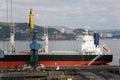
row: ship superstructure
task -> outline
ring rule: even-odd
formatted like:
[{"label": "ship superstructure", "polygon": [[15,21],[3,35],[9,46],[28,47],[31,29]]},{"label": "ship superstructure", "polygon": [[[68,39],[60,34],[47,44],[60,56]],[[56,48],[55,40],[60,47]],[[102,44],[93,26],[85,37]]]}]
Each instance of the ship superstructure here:
[{"label": "ship superstructure", "polygon": [[99,34],[98,33],[94,33],[94,37],[93,35],[89,35],[88,32],[88,30],[86,30],[86,33],[82,36],[80,36],[81,46],[81,53],[84,55],[102,55],[103,53],[102,48],[100,48],[99,43]]}]

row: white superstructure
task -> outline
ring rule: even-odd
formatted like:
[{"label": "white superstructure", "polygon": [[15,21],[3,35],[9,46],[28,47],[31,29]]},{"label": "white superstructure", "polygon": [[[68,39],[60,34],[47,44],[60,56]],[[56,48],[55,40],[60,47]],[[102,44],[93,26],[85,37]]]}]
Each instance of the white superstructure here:
[{"label": "white superstructure", "polygon": [[99,47],[99,46],[96,47],[94,43],[94,39],[93,36],[89,35],[85,34],[87,35],[84,35],[81,39],[82,44],[81,45],[81,50],[83,53],[83,55],[89,55],[102,54],[102,51]]},{"label": "white superstructure", "polygon": [[81,54],[86,55],[100,55],[105,54],[103,50],[103,48],[98,45],[95,45],[94,40],[94,36],[93,35],[89,35],[88,32],[88,30],[86,30],[85,34],[81,36],[78,37],[78,39],[81,43],[81,51],[80,49],[81,53]]}]

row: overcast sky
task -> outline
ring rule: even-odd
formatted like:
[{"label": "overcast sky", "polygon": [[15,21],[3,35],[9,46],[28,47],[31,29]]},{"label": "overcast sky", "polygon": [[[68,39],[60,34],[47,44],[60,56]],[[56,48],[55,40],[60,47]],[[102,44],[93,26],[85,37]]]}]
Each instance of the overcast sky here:
[{"label": "overcast sky", "polygon": [[[79,28],[88,26],[89,28],[94,29],[120,29],[120,0],[12,0],[12,7],[13,22],[28,22],[29,20],[29,9],[33,7],[34,13],[35,24],[40,25],[44,25],[44,24],[52,26],[57,26],[55,25],[61,26],[65,26],[71,28]],[[5,0],[0,0],[0,21],[5,22],[7,21],[7,1],[8,1],[8,12],[9,16],[8,21],[10,21],[11,20],[10,15],[11,11],[10,5],[11,7],[11,0]]]}]

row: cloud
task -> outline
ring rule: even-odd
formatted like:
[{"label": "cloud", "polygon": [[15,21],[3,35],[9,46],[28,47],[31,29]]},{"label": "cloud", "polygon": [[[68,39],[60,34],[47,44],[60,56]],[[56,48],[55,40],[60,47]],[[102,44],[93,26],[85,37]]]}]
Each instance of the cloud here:
[{"label": "cloud", "polygon": [[[114,25],[118,27],[120,26],[119,19],[120,15],[120,4],[119,6],[120,0],[13,0],[11,1],[13,1],[13,20],[19,22],[28,22],[29,9],[32,8],[33,8],[34,12],[34,15],[35,23],[39,25],[44,25],[45,22],[44,17],[45,16],[47,16],[47,24],[50,25],[59,25],[72,27],[75,26],[75,27],[79,26],[83,26],[88,25],[93,27],[94,29],[96,25],[99,26],[99,25],[104,27],[103,28],[110,28],[109,25],[113,25],[111,27]],[[0,14],[0,21],[6,21],[6,2],[7,1],[9,2],[9,19],[10,17],[10,2],[11,0],[5,0],[1,0],[0,3],[0,9],[1,13]],[[114,19],[115,21],[115,22],[113,21]],[[5,17],[3,17],[4,15]],[[101,28],[103,27],[99,27]]]},{"label": "cloud", "polygon": [[7,9],[6,8],[6,2],[3,0],[4,1],[0,1],[0,11]]}]

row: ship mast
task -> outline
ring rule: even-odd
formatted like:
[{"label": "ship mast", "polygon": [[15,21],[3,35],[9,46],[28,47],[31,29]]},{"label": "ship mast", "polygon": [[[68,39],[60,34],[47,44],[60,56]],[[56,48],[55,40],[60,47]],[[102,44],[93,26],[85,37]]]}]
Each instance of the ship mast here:
[{"label": "ship mast", "polygon": [[15,26],[13,22],[12,7],[12,0],[11,1],[11,28],[10,41],[11,47],[12,49],[11,54],[15,54],[15,38],[14,40],[15,34]]},{"label": "ship mast", "polygon": [[[45,37],[44,42],[44,52],[47,53],[49,52],[48,47],[48,42],[49,44],[48,40],[49,42],[48,37],[48,29],[45,23],[44,30],[44,39]],[[46,21],[46,16],[45,19]]]}]

